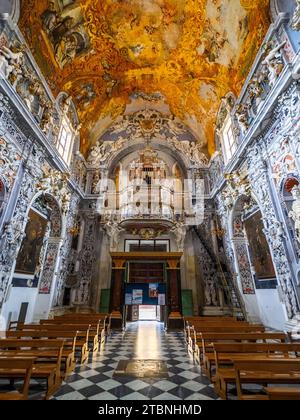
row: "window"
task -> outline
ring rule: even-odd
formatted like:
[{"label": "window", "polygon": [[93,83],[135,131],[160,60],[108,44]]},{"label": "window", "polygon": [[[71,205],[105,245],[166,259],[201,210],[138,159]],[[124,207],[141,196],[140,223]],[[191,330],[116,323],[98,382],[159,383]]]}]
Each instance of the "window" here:
[{"label": "window", "polygon": [[70,124],[67,118],[63,118],[59,135],[57,145],[57,149],[59,153],[66,163],[69,164],[70,162],[71,155],[73,146],[73,142],[74,134]]},{"label": "window", "polygon": [[237,146],[233,132],[232,127],[232,123],[231,119],[229,115],[225,121],[223,128],[222,134],[223,146],[223,151],[225,160],[225,164],[226,163],[230,160],[237,148]]}]

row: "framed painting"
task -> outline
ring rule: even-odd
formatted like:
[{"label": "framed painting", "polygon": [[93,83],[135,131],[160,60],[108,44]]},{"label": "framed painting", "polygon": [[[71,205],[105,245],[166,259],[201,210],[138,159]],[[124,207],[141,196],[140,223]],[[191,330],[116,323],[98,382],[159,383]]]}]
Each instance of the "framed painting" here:
[{"label": "framed painting", "polygon": [[257,212],[246,220],[244,223],[248,241],[249,245],[252,262],[255,269],[257,279],[272,279],[276,278],[274,267],[269,248],[265,235],[263,231],[264,226],[262,220],[262,216],[260,212]]},{"label": "framed painting", "polygon": [[16,265],[15,272],[19,273],[30,274],[32,275],[35,274],[39,267],[40,254],[42,249],[45,234],[47,225],[47,220],[39,214],[30,209],[29,215],[29,219],[26,226],[25,232],[25,236],[22,242],[20,250],[17,259]]}]

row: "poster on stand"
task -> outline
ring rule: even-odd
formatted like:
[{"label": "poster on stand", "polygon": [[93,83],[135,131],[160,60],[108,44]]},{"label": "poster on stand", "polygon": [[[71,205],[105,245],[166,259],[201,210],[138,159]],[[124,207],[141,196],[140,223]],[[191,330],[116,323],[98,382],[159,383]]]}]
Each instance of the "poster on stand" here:
[{"label": "poster on stand", "polygon": [[125,296],[125,305],[132,305],[132,294],[130,293],[126,293]]},{"label": "poster on stand", "polygon": [[165,294],[158,294],[158,305],[163,306],[165,305]]},{"label": "poster on stand", "polygon": [[132,294],[132,304],[135,305],[142,305],[143,301],[143,290],[137,289],[133,289]]}]

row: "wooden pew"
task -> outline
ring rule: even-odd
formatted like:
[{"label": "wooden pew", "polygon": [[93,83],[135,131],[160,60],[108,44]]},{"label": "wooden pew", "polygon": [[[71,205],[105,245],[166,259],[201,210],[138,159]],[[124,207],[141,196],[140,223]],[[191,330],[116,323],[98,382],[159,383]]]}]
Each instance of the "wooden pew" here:
[{"label": "wooden pew", "polygon": [[214,343],[214,350],[215,358],[214,362],[216,369],[215,379],[214,384],[216,392],[221,396],[219,397],[226,399],[227,397],[227,387],[229,383],[235,383],[235,375],[233,362],[238,360],[245,361],[251,360],[255,362],[259,362],[263,360],[268,360],[272,359],[281,360],[288,359],[286,360],[300,361],[300,344],[290,343]]},{"label": "wooden pew", "polygon": [[[51,332],[61,335],[66,333],[70,333],[72,338],[76,335],[75,348],[75,352],[78,357],[78,361],[81,365],[88,361],[89,351],[88,343],[89,337],[89,326],[81,325],[77,326],[73,325],[66,325],[58,324],[60,325],[46,324],[30,324],[28,325],[23,325],[19,327],[20,329],[16,332],[23,331],[34,331]],[[13,333],[8,331],[7,334]],[[34,337],[33,333],[31,337]]]},{"label": "wooden pew", "polygon": [[40,320],[40,324],[44,326],[47,325],[47,326],[51,325],[55,330],[55,328],[59,329],[64,328],[62,329],[78,330],[78,337],[82,336],[81,337],[84,342],[86,334],[86,338],[88,350],[92,352],[92,354],[96,354],[99,350],[99,322],[89,323],[86,321],[79,321],[76,323],[71,320],[57,320]]},{"label": "wooden pew", "polygon": [[32,329],[30,325],[28,326],[24,326],[24,330],[12,331],[6,331],[6,337],[12,339],[53,339],[64,340],[64,345],[62,353],[61,362],[61,374],[64,379],[73,372],[76,365],[76,360],[75,356],[76,346],[77,332],[61,331],[51,331],[33,328],[37,326],[35,324]]},{"label": "wooden pew", "polygon": [[241,400],[269,399],[268,395],[264,395],[256,394],[248,395],[244,393],[242,386],[243,383],[252,384],[268,384],[272,383],[289,385],[292,384],[300,384],[300,360],[250,360],[246,361],[234,360],[234,368],[238,399]]},{"label": "wooden pew", "polygon": [[264,388],[264,390],[268,396],[269,401],[270,400],[300,400],[300,387],[282,387],[277,386],[273,387],[268,387]]},{"label": "wooden pew", "polygon": [[54,319],[49,321],[49,323],[56,323],[54,324],[60,323],[64,325],[71,324],[89,324],[91,325],[89,333],[90,340],[93,336],[94,340],[93,347],[93,352],[97,352],[99,349],[103,349],[105,344],[105,328],[106,318],[99,317],[99,315],[95,316],[91,316],[86,314],[83,316],[75,314],[71,316],[54,317]]},{"label": "wooden pew", "polygon": [[194,329],[196,324],[196,327],[201,325],[205,322],[216,322],[218,321],[223,323],[224,322],[236,321],[236,317],[224,316],[225,317],[219,316],[214,317],[208,316],[193,316],[189,317],[184,317],[184,333],[185,339],[187,346],[189,343],[190,331]]},{"label": "wooden pew", "polygon": [[207,333],[201,333],[200,336],[201,340],[196,341],[195,357],[195,361],[199,363],[201,367],[205,369],[205,357],[210,360],[214,360],[214,352],[213,343],[224,343],[228,342],[237,343],[243,342],[250,343],[260,342],[265,343],[269,341],[285,343],[287,339],[287,335],[285,333],[269,332],[271,333],[261,332],[253,332],[239,333],[235,332],[231,333],[209,332]]},{"label": "wooden pew", "polygon": [[199,338],[201,341],[201,334],[204,333],[214,332],[215,333],[241,333],[256,332],[256,333],[260,332],[264,332],[265,330],[264,326],[257,324],[246,324],[242,322],[240,323],[227,325],[229,324],[217,325],[201,326],[200,330],[195,330],[193,335],[190,340],[189,346],[191,347],[193,354],[196,348],[196,344]]},{"label": "wooden pew", "polygon": [[[103,322],[103,326],[105,330],[105,333],[107,336],[110,335],[111,329],[111,314],[101,313],[69,313],[62,315],[61,318],[66,318],[73,319],[77,318],[78,319],[95,320],[95,319],[104,321]],[[56,320],[59,317],[55,317]]]},{"label": "wooden pew", "polygon": [[33,357],[24,357],[20,358],[14,357],[0,357],[0,377],[9,379],[10,381],[18,371],[19,377],[23,379],[23,383],[20,391],[0,393],[0,400],[28,400],[28,395],[29,387],[33,366],[33,364],[36,359]]},{"label": "wooden pew", "polygon": [[[36,358],[33,365],[31,377],[35,378],[46,379],[46,388],[45,399],[47,399],[57,391],[61,385],[62,379],[60,371],[61,367],[61,360],[64,342],[63,340],[53,340],[47,339],[43,340],[35,339],[26,340],[14,339],[0,339],[0,356],[5,357],[17,356],[18,357],[32,357]],[[18,378],[19,372],[11,373],[11,378]],[[0,378],[2,374],[0,371]]]}]

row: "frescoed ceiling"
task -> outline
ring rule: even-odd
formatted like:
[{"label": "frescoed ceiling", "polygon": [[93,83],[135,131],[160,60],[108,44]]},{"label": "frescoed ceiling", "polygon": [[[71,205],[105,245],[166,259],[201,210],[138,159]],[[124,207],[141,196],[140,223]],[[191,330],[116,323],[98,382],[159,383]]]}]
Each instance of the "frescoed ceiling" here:
[{"label": "frescoed ceiling", "polygon": [[221,98],[229,91],[238,94],[269,26],[269,0],[63,0],[22,0],[20,27],[31,48],[36,60],[55,95],[62,91],[68,92],[75,102],[81,123],[82,152],[86,152],[112,123],[118,117],[129,112],[147,108],[157,109],[176,117],[185,124],[201,144],[208,155],[214,153],[214,129]]}]

